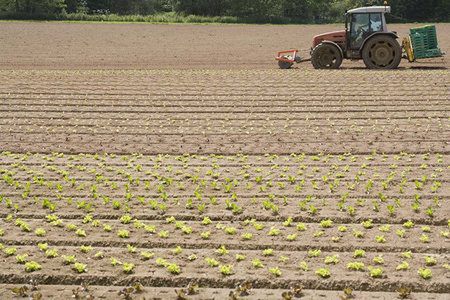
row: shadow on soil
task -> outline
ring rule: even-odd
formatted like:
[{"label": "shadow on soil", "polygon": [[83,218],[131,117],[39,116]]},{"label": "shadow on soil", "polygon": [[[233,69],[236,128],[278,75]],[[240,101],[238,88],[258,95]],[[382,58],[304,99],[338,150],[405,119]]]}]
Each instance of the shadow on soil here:
[{"label": "shadow on soil", "polygon": [[410,67],[410,69],[423,70],[445,70],[449,69],[447,67],[439,66],[412,66],[414,67]]},{"label": "shadow on soil", "polygon": [[[404,67],[400,67],[396,69],[390,70],[367,69],[364,65],[360,67],[342,67],[338,69],[343,70],[366,70],[371,72],[376,71],[397,71],[416,70],[447,70],[448,68],[444,66],[418,66]],[[301,67],[292,67],[292,69],[301,69]]]}]

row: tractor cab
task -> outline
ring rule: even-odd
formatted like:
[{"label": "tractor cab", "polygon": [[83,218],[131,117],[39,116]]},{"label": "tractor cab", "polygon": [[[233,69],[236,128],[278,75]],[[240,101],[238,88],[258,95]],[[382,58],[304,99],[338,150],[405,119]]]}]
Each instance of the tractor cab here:
[{"label": "tractor cab", "polygon": [[347,56],[350,58],[360,58],[360,50],[367,39],[376,33],[384,32],[388,32],[386,21],[385,14],[391,12],[390,6],[373,6],[371,7],[366,7],[358,8],[347,11],[345,15],[346,17],[345,27],[346,35],[346,42]]}]

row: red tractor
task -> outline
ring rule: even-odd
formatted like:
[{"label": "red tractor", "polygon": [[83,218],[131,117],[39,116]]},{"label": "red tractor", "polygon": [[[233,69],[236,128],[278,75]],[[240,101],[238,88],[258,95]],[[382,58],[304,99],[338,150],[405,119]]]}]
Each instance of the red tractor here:
[{"label": "red tractor", "polygon": [[[397,40],[399,37],[396,32],[388,30],[386,22],[385,14],[391,12],[391,6],[374,6],[353,9],[346,12],[345,30],[326,33],[314,37],[309,59],[303,59],[298,56],[298,50],[281,51],[276,58],[281,69],[290,69],[294,63],[299,63],[307,61],[311,61],[315,69],[337,69],[341,66],[343,59],[357,60],[362,59],[367,67],[371,69],[394,69],[398,67],[402,58],[403,51],[405,56],[409,61],[413,61],[417,58],[426,58],[443,56],[438,48],[435,27],[433,26],[427,26],[434,30],[434,36],[432,31],[428,30],[425,35],[416,35],[423,33],[423,29],[411,29],[411,35],[403,40],[403,49]],[[430,45],[433,44],[434,49],[425,49],[422,45]],[[425,43],[421,45],[422,39],[426,39]],[[416,50],[416,56],[414,56],[414,50]],[[430,36],[433,42],[429,41]]]}]

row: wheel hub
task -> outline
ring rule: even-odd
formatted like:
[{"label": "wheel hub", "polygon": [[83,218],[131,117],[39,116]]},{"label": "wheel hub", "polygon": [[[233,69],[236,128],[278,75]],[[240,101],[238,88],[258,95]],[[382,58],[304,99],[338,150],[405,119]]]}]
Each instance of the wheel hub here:
[{"label": "wheel hub", "polygon": [[322,51],[321,55],[320,56],[320,61],[322,66],[331,66],[337,58],[335,53],[330,49],[323,49],[326,51]]},{"label": "wheel hub", "polygon": [[375,45],[374,46],[371,50],[370,55],[371,53],[372,60],[376,65],[381,66],[385,66],[392,62],[394,58],[394,54],[391,47],[388,43],[379,43]]},{"label": "wheel hub", "polygon": [[332,55],[328,54],[323,54],[321,57],[322,61],[324,65],[328,65],[331,64],[334,59],[333,59]]}]

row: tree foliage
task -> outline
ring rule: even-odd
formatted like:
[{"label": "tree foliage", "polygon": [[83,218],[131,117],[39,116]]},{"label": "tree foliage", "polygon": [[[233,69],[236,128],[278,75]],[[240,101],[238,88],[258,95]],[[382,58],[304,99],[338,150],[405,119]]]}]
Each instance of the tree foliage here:
[{"label": "tree foliage", "polygon": [[[189,15],[208,16],[233,16],[243,20],[259,22],[274,22],[317,23],[341,21],[344,13],[347,9],[363,6],[374,5],[383,5],[384,0],[0,0],[0,13],[2,17],[27,16],[31,18],[63,16],[67,13],[99,14],[136,15],[149,15],[164,12],[170,12]],[[413,21],[450,21],[450,0],[390,0],[388,4],[392,6],[392,14],[391,19],[402,22]]]},{"label": "tree foliage", "polygon": [[0,0],[0,11],[2,12],[13,13],[18,15],[41,16],[60,14],[65,12],[66,5],[65,0],[38,0],[40,1],[32,0]]}]

